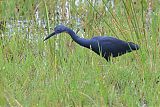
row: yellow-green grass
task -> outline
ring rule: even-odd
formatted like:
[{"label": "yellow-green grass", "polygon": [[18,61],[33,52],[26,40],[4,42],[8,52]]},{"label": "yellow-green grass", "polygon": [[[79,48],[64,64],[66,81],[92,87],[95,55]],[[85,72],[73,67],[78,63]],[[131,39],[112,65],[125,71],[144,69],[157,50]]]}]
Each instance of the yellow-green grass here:
[{"label": "yellow-green grass", "polygon": [[[78,33],[79,37],[83,34],[85,38],[90,38],[94,35],[111,35],[127,41],[132,41],[140,45],[140,50],[126,54],[117,58],[113,58],[110,62],[105,62],[107,61],[90,50],[83,48],[71,40],[70,36],[64,33],[45,42],[42,40],[46,36],[45,29],[35,24],[28,24],[28,28],[32,33],[32,37],[25,36],[29,34],[24,28],[19,31],[17,27],[14,27],[12,33],[8,35],[7,30],[1,34],[0,45],[0,106],[36,106],[45,107],[88,106],[93,106],[97,107],[106,106],[111,106],[115,107],[120,106],[126,106],[131,107],[147,105],[148,106],[160,106],[159,98],[160,96],[160,65],[159,28],[160,23],[159,12],[158,4],[154,3],[153,7],[154,11],[151,16],[152,22],[147,30],[145,16],[148,5],[143,3],[144,7],[137,0],[137,5],[134,5],[131,10],[128,9],[129,5],[133,5],[132,1],[128,2],[124,0],[121,5],[116,2],[115,11],[111,8],[108,13],[104,11],[104,3],[93,7],[93,4],[87,1],[88,5],[80,4],[77,8],[73,2],[69,2],[71,6],[70,12],[72,16],[75,16],[81,18],[82,22],[80,23],[83,29]],[[49,34],[49,27],[53,27],[58,23],[53,9],[58,5],[58,2],[45,1],[41,1],[35,4],[30,0],[29,2],[40,8],[40,17],[46,19],[48,32]],[[34,12],[21,8],[24,3],[20,3],[19,5],[21,13],[17,15],[13,12],[9,15],[4,16],[6,21],[10,22],[9,18],[14,16],[16,21],[11,23],[16,25],[21,15],[25,19],[30,20],[34,19]],[[76,19],[69,18],[70,22],[71,23],[65,24],[70,27],[75,31],[79,28],[76,25]],[[13,2],[6,2],[6,5],[11,4],[13,8],[16,2],[11,0]],[[69,20],[64,18],[63,16],[64,20],[58,20],[62,23],[65,20]],[[25,5],[27,7],[33,8],[29,5]],[[8,10],[11,8],[6,8],[6,12]],[[61,6],[64,7],[63,1]],[[47,13],[51,11],[51,15]],[[60,15],[63,15],[64,10]]]}]

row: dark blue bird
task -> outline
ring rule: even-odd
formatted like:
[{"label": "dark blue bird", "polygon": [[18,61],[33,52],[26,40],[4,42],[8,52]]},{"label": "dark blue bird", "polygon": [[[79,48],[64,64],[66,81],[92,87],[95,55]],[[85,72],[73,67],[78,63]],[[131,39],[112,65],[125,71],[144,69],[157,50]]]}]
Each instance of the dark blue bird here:
[{"label": "dark blue bird", "polygon": [[100,55],[106,59],[108,61],[109,61],[111,56],[114,57],[115,57],[119,56],[128,52],[132,52],[134,50],[138,50],[139,48],[140,47],[136,44],[131,42],[126,42],[121,40],[114,37],[108,36],[97,36],[90,39],[87,39],[81,38],[78,36],[76,34],[73,30],[63,25],[59,25],[54,28],[54,32],[45,38],[44,41],[57,34],[65,32],[69,34],[74,41],[80,45],[89,49],[90,49],[99,55]]}]

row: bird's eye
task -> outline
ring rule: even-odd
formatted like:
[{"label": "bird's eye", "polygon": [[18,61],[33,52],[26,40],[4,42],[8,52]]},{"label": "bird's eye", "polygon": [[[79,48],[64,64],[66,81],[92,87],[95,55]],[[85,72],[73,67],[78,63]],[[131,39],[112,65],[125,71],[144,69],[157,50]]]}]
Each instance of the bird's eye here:
[{"label": "bird's eye", "polygon": [[60,32],[60,30],[55,30],[58,32]]}]

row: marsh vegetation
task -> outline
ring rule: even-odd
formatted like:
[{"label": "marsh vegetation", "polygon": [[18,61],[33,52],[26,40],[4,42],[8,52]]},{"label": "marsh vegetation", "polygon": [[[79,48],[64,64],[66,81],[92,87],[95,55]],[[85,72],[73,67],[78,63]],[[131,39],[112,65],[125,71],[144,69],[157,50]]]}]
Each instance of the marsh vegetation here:
[{"label": "marsh vegetation", "polygon": [[[160,106],[160,65],[160,14],[159,1],[145,0],[137,1],[139,0],[115,0],[114,4],[108,5],[109,0],[99,0],[102,2],[97,2],[89,0],[70,0],[72,1],[64,0],[0,0],[0,49],[0,106],[40,106],[45,107],[88,106],[104,106],[115,107],[119,106],[126,107],[149,106]],[[52,32],[54,27],[61,23],[62,23],[71,28],[81,37],[87,38],[91,38],[95,35],[105,35],[117,37],[123,40],[135,42],[140,45],[140,50],[113,59],[109,62],[87,49],[81,47],[74,42],[72,40],[68,35],[64,33],[57,37],[53,38],[46,42],[42,41],[46,36]]]}]

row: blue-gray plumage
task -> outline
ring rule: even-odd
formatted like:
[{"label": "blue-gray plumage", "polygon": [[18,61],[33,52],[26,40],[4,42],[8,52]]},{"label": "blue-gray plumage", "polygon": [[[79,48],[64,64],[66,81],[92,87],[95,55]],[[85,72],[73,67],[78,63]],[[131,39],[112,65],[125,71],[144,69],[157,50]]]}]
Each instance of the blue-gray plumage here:
[{"label": "blue-gray plumage", "polygon": [[138,50],[139,48],[140,47],[136,44],[131,42],[126,42],[121,40],[114,37],[108,36],[97,36],[90,39],[87,39],[81,38],[78,36],[76,34],[73,30],[63,25],[59,25],[54,28],[54,32],[45,38],[44,41],[57,34],[64,32],[68,33],[75,42],[82,46],[92,50],[93,51],[99,55],[101,55],[103,57],[108,61],[109,61],[111,56],[114,57],[115,57],[119,56],[128,52],[132,52],[134,50]]}]

